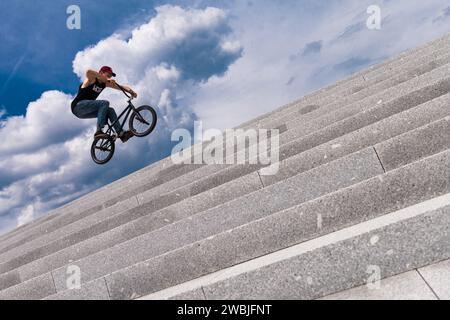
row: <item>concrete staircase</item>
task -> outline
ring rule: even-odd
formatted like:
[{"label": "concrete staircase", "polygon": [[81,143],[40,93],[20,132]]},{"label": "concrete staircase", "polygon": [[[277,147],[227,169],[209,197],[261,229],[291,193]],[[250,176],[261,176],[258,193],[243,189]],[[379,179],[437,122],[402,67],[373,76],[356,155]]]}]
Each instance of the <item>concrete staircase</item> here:
[{"label": "concrete staircase", "polygon": [[[392,291],[379,289],[378,285],[396,277],[409,283],[408,290],[429,290],[413,297],[449,298],[448,291],[438,288],[450,282],[448,266],[444,261],[450,258],[450,34],[420,48],[408,51],[395,58],[363,71],[244,124],[240,128],[276,128],[280,130],[280,170],[276,175],[262,176],[263,165],[176,165],[168,158],[121,179],[0,237],[0,299],[307,299],[356,297],[355,292],[370,297],[393,296]],[[439,281],[411,281],[411,271],[433,269],[435,263],[441,263],[447,276]],[[68,289],[68,281],[74,266],[81,271],[81,289]]]}]

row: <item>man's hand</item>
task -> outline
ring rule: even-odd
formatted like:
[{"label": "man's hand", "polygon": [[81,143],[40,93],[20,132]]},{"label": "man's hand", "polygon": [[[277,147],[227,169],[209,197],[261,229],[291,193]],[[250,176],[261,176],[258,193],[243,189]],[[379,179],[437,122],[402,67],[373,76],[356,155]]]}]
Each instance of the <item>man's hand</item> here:
[{"label": "man's hand", "polygon": [[129,86],[121,86],[121,89],[114,79],[110,79],[109,81],[108,79],[107,85],[108,87],[113,88],[118,90],[122,90],[122,89],[126,92],[130,94],[133,98],[137,98],[137,93],[132,90]]},{"label": "man's hand", "polygon": [[137,98],[137,96],[138,96],[136,92],[134,92],[131,88],[129,92],[131,94],[133,98]]},{"label": "man's hand", "polygon": [[134,90],[127,86],[124,87],[124,88],[133,98],[137,98],[137,94]]}]

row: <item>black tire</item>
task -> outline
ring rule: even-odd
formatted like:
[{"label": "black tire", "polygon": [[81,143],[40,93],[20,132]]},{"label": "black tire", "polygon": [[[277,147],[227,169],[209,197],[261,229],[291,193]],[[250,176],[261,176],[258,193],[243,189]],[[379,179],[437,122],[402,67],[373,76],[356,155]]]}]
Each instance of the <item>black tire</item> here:
[{"label": "black tire", "polygon": [[129,127],[131,131],[135,136],[140,137],[144,137],[148,135],[155,129],[157,122],[157,114],[155,110],[151,106],[145,105],[137,108],[137,112],[133,112],[130,118],[129,123]]},{"label": "black tire", "polygon": [[93,160],[96,164],[103,165],[109,162],[113,156],[115,151],[115,143],[114,139],[110,136],[103,138],[95,138],[92,144],[91,149],[91,156]]}]

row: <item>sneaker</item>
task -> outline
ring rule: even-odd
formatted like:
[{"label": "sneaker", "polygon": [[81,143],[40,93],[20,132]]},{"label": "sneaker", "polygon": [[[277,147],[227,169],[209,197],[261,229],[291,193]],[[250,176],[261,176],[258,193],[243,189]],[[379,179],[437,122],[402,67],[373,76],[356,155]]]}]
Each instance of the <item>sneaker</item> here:
[{"label": "sneaker", "polygon": [[100,138],[107,138],[108,136],[108,135],[100,130],[98,130],[94,135],[94,137],[95,139]]},{"label": "sneaker", "polygon": [[134,134],[130,131],[122,131],[119,135],[119,137],[123,143],[127,142],[130,138],[134,136]]}]

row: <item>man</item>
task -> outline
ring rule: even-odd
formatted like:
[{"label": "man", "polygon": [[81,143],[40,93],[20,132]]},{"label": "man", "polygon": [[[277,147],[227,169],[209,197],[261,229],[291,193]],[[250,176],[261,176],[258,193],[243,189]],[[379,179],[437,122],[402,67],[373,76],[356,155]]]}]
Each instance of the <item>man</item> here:
[{"label": "man", "polygon": [[[77,117],[81,119],[86,119],[97,118],[97,130],[94,136],[94,138],[107,136],[102,130],[107,123],[108,118],[112,124],[117,119],[117,115],[114,109],[110,107],[109,101],[103,100],[95,100],[106,87],[121,90],[112,78],[116,76],[111,67],[103,66],[99,71],[89,70],[86,73],[86,78],[83,83],[79,86],[79,90],[77,95],[71,105],[72,113]],[[125,142],[133,136],[132,131],[124,131],[121,127],[118,121],[114,126],[119,138],[124,142]],[[136,98],[137,94],[128,86],[121,86],[124,90]]]}]

